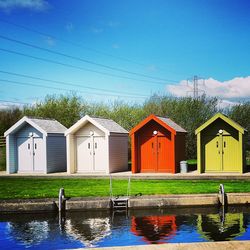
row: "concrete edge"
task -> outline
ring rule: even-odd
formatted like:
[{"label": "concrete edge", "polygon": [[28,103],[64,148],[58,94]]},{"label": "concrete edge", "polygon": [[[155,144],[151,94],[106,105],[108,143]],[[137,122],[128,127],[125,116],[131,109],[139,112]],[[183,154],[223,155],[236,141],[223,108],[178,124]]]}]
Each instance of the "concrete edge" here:
[{"label": "concrete edge", "polygon": [[[129,200],[129,208],[154,208],[177,207],[204,206],[218,206],[220,203],[220,196],[217,194],[192,194],[188,195],[159,195],[149,196],[131,197]],[[15,212],[40,212],[38,211],[47,212],[58,211],[58,199],[36,199],[22,200],[0,200],[0,213]],[[87,210],[105,210],[110,209],[110,201],[109,197],[100,197],[90,198],[84,197],[86,198],[72,198],[66,201],[66,211]],[[226,198],[228,205],[246,205],[250,204],[250,193],[230,193],[226,195]]]},{"label": "concrete edge", "polygon": [[208,242],[186,243],[171,243],[148,245],[125,246],[115,247],[92,248],[85,248],[83,249],[100,250],[100,249],[107,250],[159,250],[190,250],[203,250],[201,249],[211,250],[218,249],[233,250],[237,249],[238,250],[243,250],[250,249],[250,240],[245,240],[247,241],[230,241],[212,242]]}]

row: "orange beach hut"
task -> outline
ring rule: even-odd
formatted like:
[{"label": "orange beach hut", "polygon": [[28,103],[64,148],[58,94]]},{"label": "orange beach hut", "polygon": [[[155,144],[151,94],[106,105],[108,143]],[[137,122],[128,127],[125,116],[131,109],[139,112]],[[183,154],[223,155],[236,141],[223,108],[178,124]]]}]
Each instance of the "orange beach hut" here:
[{"label": "orange beach hut", "polygon": [[142,121],[130,131],[131,141],[132,172],[132,173],[145,172],[154,172],[171,173],[175,173],[179,171],[179,167],[180,161],[185,160],[185,136],[187,132],[177,124],[170,119],[165,117],[160,117],[153,114]]}]

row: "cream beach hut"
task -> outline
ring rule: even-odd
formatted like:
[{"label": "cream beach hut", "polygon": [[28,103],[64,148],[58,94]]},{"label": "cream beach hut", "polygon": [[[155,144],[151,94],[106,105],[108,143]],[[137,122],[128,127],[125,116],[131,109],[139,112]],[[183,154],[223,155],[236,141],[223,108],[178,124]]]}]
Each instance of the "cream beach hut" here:
[{"label": "cream beach hut", "polygon": [[128,132],[118,124],[112,120],[108,119],[93,117],[86,115],[72,126],[65,133],[67,144],[67,173],[82,173],[86,172],[95,173],[95,172],[108,173],[124,171],[128,170]]}]

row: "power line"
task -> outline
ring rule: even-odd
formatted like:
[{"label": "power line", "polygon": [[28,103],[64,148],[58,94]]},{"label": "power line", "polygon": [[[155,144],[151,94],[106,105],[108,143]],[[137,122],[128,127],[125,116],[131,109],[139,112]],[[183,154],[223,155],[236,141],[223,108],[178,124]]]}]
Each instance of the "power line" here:
[{"label": "power line", "polygon": [[166,85],[166,83],[158,82],[154,82],[146,80],[138,79],[130,77],[122,76],[104,72],[102,72],[86,68],[78,66],[75,66],[70,64],[64,63],[57,61],[49,59],[39,57],[30,55],[23,53],[17,51],[0,48],[0,51],[4,51],[5,52],[22,56],[45,62],[47,62],[55,64],[62,66],[68,67],[81,70],[87,71],[100,74],[119,78],[126,79],[143,82],[152,83],[163,85]]},{"label": "power line", "polygon": [[[77,43],[70,40],[65,39],[57,37],[54,35],[49,34],[45,32],[42,32],[38,30],[22,25],[12,22],[0,18],[0,22],[5,23],[12,26],[25,30],[29,32],[51,38],[62,42],[66,44],[69,44],[76,47],[81,48],[85,50],[93,52],[97,54],[102,55],[123,61],[135,64],[136,65],[144,67],[148,67],[149,65],[144,63],[138,62],[135,61],[124,57],[118,56],[111,54],[85,46],[81,43]],[[165,68],[159,67],[157,65],[157,68],[165,71]],[[176,72],[172,71],[168,71],[174,73],[176,74]],[[180,75],[179,72],[178,75]]]},{"label": "power line", "polygon": [[[61,84],[66,86],[70,86],[84,88],[94,90],[102,91],[110,93],[122,94],[121,93],[120,91],[109,90],[107,89],[97,88],[93,87],[83,86],[79,84],[75,84],[67,82],[55,80],[53,80],[45,78],[37,77],[29,75],[6,71],[0,70],[0,74],[1,73],[7,74],[13,76],[17,76],[31,79],[36,80],[44,81],[54,83]],[[122,92],[124,94],[134,96],[132,95],[136,96],[147,97],[146,95],[143,95],[135,93],[126,92]]]},{"label": "power line", "polygon": [[[10,103],[15,104],[29,105],[32,105],[30,103],[18,102],[13,101],[3,100],[0,99],[0,102]],[[0,105],[6,106],[10,106],[9,105],[2,103],[0,103]]]},{"label": "power line", "polygon": [[[75,90],[60,88],[50,86],[46,85],[37,84],[27,83],[5,79],[0,79],[0,82],[5,82],[19,85],[30,86],[44,88],[52,89],[56,90],[65,91],[70,91],[74,92]],[[122,95],[118,94],[116,95],[112,94],[94,93],[82,91],[76,91],[78,92],[86,94],[94,95],[107,96],[123,97],[134,98],[145,98],[143,97],[138,96]]]},{"label": "power line", "polygon": [[102,52],[98,50],[88,47],[84,46],[81,44],[73,42],[72,41],[56,37],[56,36],[43,32],[33,29],[29,28],[29,27],[12,22],[0,18],[0,22],[1,22],[17,27],[30,32],[41,35],[46,37],[50,37],[59,41],[62,41],[63,43],[67,43],[77,47],[99,54],[117,59],[124,61],[125,61],[136,64],[140,66],[148,66],[148,65],[141,63],[136,62],[130,59],[129,59],[122,57],[112,55],[108,53]]},{"label": "power line", "polygon": [[116,71],[122,72],[123,73],[130,74],[143,77],[148,78],[155,80],[165,81],[172,82],[179,82],[177,81],[155,77],[148,75],[130,71],[102,64],[98,63],[88,60],[78,57],[63,53],[58,51],[54,51],[49,49],[43,48],[39,46],[29,43],[18,40],[8,37],[1,35],[0,34],[0,38],[5,40],[20,44],[26,46],[34,48],[40,50],[45,51],[49,53],[61,56],[79,61],[93,65]]}]

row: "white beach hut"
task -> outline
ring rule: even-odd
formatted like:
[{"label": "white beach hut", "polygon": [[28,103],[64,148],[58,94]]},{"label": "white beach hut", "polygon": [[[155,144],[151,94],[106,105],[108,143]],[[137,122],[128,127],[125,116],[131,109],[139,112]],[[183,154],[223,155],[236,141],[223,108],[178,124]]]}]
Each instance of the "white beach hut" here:
[{"label": "white beach hut", "polygon": [[109,173],[129,170],[128,169],[128,132],[114,121],[109,119],[91,117],[86,115],[66,131],[65,133],[67,145],[67,172],[69,173],[94,172]]},{"label": "white beach hut", "polygon": [[68,129],[54,119],[47,119],[33,118],[25,116],[21,119],[5,132],[4,136],[6,137],[6,151],[7,173],[46,173],[66,171],[66,139],[63,133]]}]

